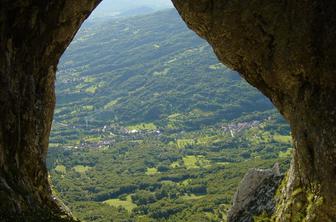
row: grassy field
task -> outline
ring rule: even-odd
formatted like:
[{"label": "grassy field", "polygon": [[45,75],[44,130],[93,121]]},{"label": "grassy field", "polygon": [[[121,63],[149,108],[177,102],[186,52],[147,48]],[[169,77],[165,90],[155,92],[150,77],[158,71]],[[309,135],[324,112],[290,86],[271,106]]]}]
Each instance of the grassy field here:
[{"label": "grassy field", "polygon": [[210,167],[210,161],[207,160],[204,156],[200,155],[194,156],[196,155],[190,155],[183,157],[183,161],[184,165],[187,169],[190,169],[202,167]]},{"label": "grassy field", "polygon": [[183,148],[184,148],[189,145],[192,145],[196,142],[192,139],[178,139],[176,142],[178,148],[182,149]]},{"label": "grassy field", "polygon": [[191,155],[183,157],[183,161],[186,168],[189,169],[195,168],[199,168],[199,166],[197,166],[197,157],[193,155]]},{"label": "grassy field", "polygon": [[158,174],[158,172],[157,168],[153,167],[149,168],[147,168],[146,176],[147,175],[155,175],[157,172]]},{"label": "grassy field", "polygon": [[200,199],[206,197],[206,195],[198,195],[193,194],[189,195],[185,195],[179,198],[182,200],[195,200]]},{"label": "grassy field", "polygon": [[126,199],[127,200],[114,199],[110,199],[103,202],[103,203],[107,204],[111,206],[118,207],[122,207],[126,209],[127,211],[131,212],[132,210],[133,209],[137,207],[137,205],[133,203],[130,195],[128,195]]},{"label": "grassy field", "polygon": [[175,168],[180,167],[180,163],[177,161],[170,164],[170,166],[171,168]]},{"label": "grassy field", "polygon": [[104,106],[104,109],[110,109],[115,105],[118,103],[118,99],[114,100],[113,100],[108,103]]},{"label": "grassy field", "polygon": [[279,157],[282,158],[290,157],[292,154],[292,149],[290,149],[284,152],[279,152]]},{"label": "grassy field", "polygon": [[73,167],[74,170],[79,173],[84,173],[91,169],[92,169],[92,167],[81,165],[77,165]]},{"label": "grassy field", "polygon": [[63,165],[58,165],[55,167],[55,171],[61,173],[65,174],[66,172],[66,167]]},{"label": "grassy field", "polygon": [[153,123],[139,123],[141,124],[131,125],[127,127],[130,130],[156,130],[157,128],[155,124]]},{"label": "grassy field", "polygon": [[274,135],[273,138],[276,142],[283,143],[291,143],[291,136],[285,135]]},{"label": "grassy field", "polygon": [[88,93],[92,94],[96,93],[97,89],[98,89],[98,87],[94,85],[95,86],[88,87],[90,88],[85,89],[85,92]]}]

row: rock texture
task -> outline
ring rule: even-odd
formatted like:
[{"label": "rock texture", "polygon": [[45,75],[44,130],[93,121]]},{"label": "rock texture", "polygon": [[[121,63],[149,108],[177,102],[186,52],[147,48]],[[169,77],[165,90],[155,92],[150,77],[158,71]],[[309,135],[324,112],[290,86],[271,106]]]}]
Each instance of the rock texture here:
[{"label": "rock texture", "polygon": [[245,175],[238,187],[233,199],[233,204],[232,208],[228,211],[228,222],[252,222],[255,216],[262,215],[266,215],[271,217],[275,209],[275,192],[280,183],[283,176],[280,175],[278,164],[276,164],[273,170],[269,169],[265,170],[261,169],[250,169]]},{"label": "rock texture", "polygon": [[[268,96],[291,125],[295,148],[293,165],[287,177],[288,184],[282,188],[284,192],[278,205],[276,221],[287,221],[291,218],[304,218],[308,221],[336,221],[336,191],[334,183],[336,176],[336,123],[336,73],[335,69],[336,49],[334,45],[336,34],[336,1],[325,0],[173,0],[174,4],[187,24],[201,36],[208,40],[218,57],[223,63],[240,72],[245,79]],[[84,20],[101,0],[47,0],[43,1],[25,0],[2,0],[0,4],[0,186],[0,214],[2,218],[13,218],[37,212],[59,215],[61,211],[52,197],[48,182],[45,161],[55,100],[54,91],[55,71],[59,58]]]},{"label": "rock texture", "polygon": [[336,49],[334,43],[336,36],[336,2],[324,0],[299,0],[295,1],[279,0],[200,0],[196,2],[192,0],[173,0],[175,6],[189,27],[210,43],[219,59],[225,64],[241,73],[246,80],[265,94],[275,105],[290,123],[294,142],[294,162],[289,176],[290,181],[283,195],[287,203],[278,207],[277,214],[282,216],[273,219],[280,221],[287,221],[297,215],[301,215],[300,220],[304,218],[308,221],[336,221],[336,191],[334,182],[336,178],[336,98],[336,71],[335,67],[336,55]]},{"label": "rock texture", "polygon": [[[56,66],[61,55],[74,36],[80,25],[100,1],[83,0],[79,2],[71,0],[49,0],[44,1],[22,0],[1,0],[0,7],[0,146],[0,221],[29,221],[28,218],[37,217],[41,221],[50,221],[62,214],[66,214],[61,209],[55,198],[52,197],[45,163],[55,101],[54,86]],[[54,219],[58,222],[62,219]]]}]

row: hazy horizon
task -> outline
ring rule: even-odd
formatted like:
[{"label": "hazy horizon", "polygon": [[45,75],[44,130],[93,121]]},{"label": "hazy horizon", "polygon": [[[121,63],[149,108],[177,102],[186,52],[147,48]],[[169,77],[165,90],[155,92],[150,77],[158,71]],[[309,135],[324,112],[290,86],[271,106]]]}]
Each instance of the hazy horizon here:
[{"label": "hazy horizon", "polygon": [[137,1],[131,0],[103,0],[97,7],[91,16],[92,18],[97,17],[114,16],[119,15],[124,13],[128,13],[129,16],[132,16],[133,10],[135,15],[136,15],[136,10],[139,9],[145,9],[155,11],[173,7],[171,0],[141,0]]}]

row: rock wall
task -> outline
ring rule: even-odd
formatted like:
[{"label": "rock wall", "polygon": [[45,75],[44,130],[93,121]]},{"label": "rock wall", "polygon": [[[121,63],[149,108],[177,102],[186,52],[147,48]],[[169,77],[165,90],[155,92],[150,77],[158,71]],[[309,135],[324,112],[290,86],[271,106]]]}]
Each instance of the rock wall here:
[{"label": "rock wall", "polygon": [[22,0],[2,0],[0,4],[0,142],[0,221],[27,221],[28,216],[39,217],[41,221],[50,221],[53,215],[65,214],[59,207],[56,199],[52,196],[48,181],[48,176],[45,162],[48,148],[48,141],[52,120],[55,102],[54,87],[56,66],[61,55],[72,39],[81,24],[99,2],[99,0],[83,0],[79,2],[71,0],[54,0],[44,1]]},{"label": "rock wall", "polygon": [[293,165],[288,176],[290,182],[285,191],[283,197],[286,201],[278,207],[277,214],[282,216],[273,220],[289,221],[289,218],[305,219],[309,221],[336,221],[336,191],[334,183],[336,176],[336,129],[335,125],[336,117],[336,71],[335,67],[336,53],[334,42],[336,35],[336,17],[334,13],[336,9],[336,2],[324,0],[299,0],[295,1],[281,0],[200,0],[196,3],[192,0],[173,0],[175,6],[189,27],[210,43],[219,59],[225,64],[238,71],[247,81],[269,97],[291,125],[295,151]]},{"label": "rock wall", "polygon": [[[336,2],[328,0],[185,0],[173,0],[178,11],[189,26],[212,45],[215,53],[223,63],[240,72],[245,79],[268,96],[291,125],[295,149],[293,165],[286,178],[287,185],[282,187],[283,193],[273,220],[288,221],[292,219],[311,221],[336,221],[336,191],[334,183],[336,175],[336,129],[335,125],[336,117],[336,73],[335,68],[336,50],[334,46],[334,40],[336,36]],[[86,17],[91,13],[100,0],[48,0],[44,1],[24,0],[2,0],[0,4],[0,186],[0,214],[3,220],[13,221],[17,218],[38,212],[59,216],[62,211],[52,196],[48,182],[45,162],[55,101],[54,86],[56,66],[61,55]]]},{"label": "rock wall", "polygon": [[272,169],[250,169],[245,175],[238,187],[233,199],[233,203],[232,207],[228,212],[228,221],[235,222],[250,222],[254,221],[257,216],[267,217],[271,217],[275,210],[275,206],[276,202],[275,195],[277,189],[283,177],[280,173],[279,169],[279,165],[277,162]]}]

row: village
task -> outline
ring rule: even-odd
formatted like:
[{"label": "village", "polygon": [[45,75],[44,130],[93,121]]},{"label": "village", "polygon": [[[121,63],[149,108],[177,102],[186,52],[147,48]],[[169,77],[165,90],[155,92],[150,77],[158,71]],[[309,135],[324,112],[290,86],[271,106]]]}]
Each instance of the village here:
[{"label": "village", "polygon": [[[108,124],[98,128],[92,128],[92,126],[84,125],[86,126],[70,126],[66,124],[57,122],[54,121],[54,124],[59,126],[76,129],[85,129],[87,137],[80,138],[79,142],[75,144],[65,144],[59,143],[57,147],[61,147],[69,149],[103,149],[110,148],[118,142],[125,141],[139,141],[148,138],[158,138],[166,133],[164,129],[136,129],[125,127],[115,123]],[[229,134],[233,138],[237,136],[245,130],[260,126],[265,120],[271,120],[269,116],[267,119],[263,120],[256,120],[240,122],[225,124],[218,125],[214,130],[218,130],[225,134]],[[176,136],[183,135],[184,130],[176,133]]]}]

